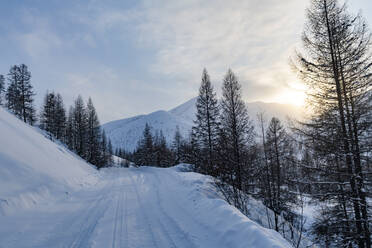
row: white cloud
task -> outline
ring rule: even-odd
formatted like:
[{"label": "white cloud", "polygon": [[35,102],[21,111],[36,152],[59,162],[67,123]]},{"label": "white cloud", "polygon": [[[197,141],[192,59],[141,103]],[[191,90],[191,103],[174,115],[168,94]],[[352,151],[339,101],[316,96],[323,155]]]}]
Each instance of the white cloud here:
[{"label": "white cloud", "polygon": [[279,83],[286,88],[290,80],[295,80],[290,74],[287,64],[290,49],[299,37],[302,27],[304,16],[305,1],[291,0],[287,1],[273,0],[264,1],[260,0],[240,1],[195,1],[162,1],[144,2],[141,9],[144,17],[138,28],[140,32],[140,40],[142,44],[152,47],[157,46],[156,61],[152,68],[152,72],[158,72],[181,81],[186,85],[192,82],[199,84],[200,73],[203,67],[207,68],[214,79],[221,81],[222,77],[228,68],[232,68],[240,76],[242,81],[252,84],[261,84],[267,87],[277,88]]}]

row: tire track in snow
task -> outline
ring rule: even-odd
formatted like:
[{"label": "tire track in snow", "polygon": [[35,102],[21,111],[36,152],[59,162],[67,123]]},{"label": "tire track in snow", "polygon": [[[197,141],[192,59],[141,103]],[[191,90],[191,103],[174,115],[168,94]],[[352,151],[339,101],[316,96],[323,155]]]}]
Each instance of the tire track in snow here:
[{"label": "tire track in snow", "polygon": [[99,220],[103,215],[105,212],[109,204],[102,204],[105,202],[107,203],[107,196],[103,195],[100,199],[96,201],[94,205],[89,209],[84,217],[80,223],[78,224],[80,232],[75,237],[69,246],[71,248],[76,248],[89,247],[90,238]]},{"label": "tire track in snow", "polygon": [[[172,230],[176,230],[177,236],[179,236],[182,241],[187,242],[187,244],[182,245],[188,248],[194,248],[199,247],[191,240],[193,240],[190,234],[182,229],[176,221],[176,220],[169,215],[165,210],[162,203],[162,199],[159,192],[159,188],[157,186],[155,190],[156,191],[156,195],[159,208],[158,208],[164,218],[160,218],[162,219],[166,219],[168,223],[172,225]],[[153,173],[153,174],[157,183],[154,183],[154,185],[159,185],[161,182],[160,178],[158,177],[157,172]],[[173,203],[176,202],[173,198],[172,200]]]},{"label": "tire track in snow", "polygon": [[[123,222],[125,226],[125,231],[124,236],[126,243],[127,244],[123,247],[129,247],[128,231],[128,227],[127,223],[128,221],[127,198],[127,192],[125,195],[124,201],[123,203],[125,207],[124,208],[124,212],[122,212],[121,217],[121,237],[120,235],[121,240],[122,241],[123,235],[123,230],[122,232],[123,226]],[[122,246],[122,242],[121,242],[121,243]]]},{"label": "tire track in snow", "polygon": [[121,194],[116,198],[118,198],[117,201],[115,212],[114,222],[113,233],[112,244],[112,248],[115,248],[116,246],[116,240],[117,242],[116,237],[117,229],[118,219],[118,215],[120,207],[121,201]]},{"label": "tire track in snow", "polygon": [[153,228],[145,211],[141,200],[138,191],[137,186],[133,178],[132,177],[131,173],[128,169],[128,174],[137,199],[138,204],[140,209],[140,213],[142,213],[148,228],[151,236],[152,242],[156,248],[162,248],[162,246],[159,246],[157,241],[156,241]]}]

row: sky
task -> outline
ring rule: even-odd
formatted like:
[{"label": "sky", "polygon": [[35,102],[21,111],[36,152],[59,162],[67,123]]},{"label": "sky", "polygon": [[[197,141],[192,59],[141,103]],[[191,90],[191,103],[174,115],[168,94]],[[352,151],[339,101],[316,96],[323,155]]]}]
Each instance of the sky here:
[{"label": "sky", "polygon": [[[203,67],[207,69],[218,95],[220,95],[223,76],[230,67],[238,77],[243,89],[243,99],[249,102],[257,101],[287,103],[301,105],[304,99],[304,86],[291,70],[288,64],[290,57],[300,45],[300,39],[305,19],[305,9],[309,4],[309,0],[160,0],[80,0],[32,0],[1,0],[0,5],[0,73],[6,75],[11,65],[25,63],[32,74],[32,83],[36,92],[35,105],[39,110],[44,96],[48,90],[61,93],[67,107],[80,93],[86,101],[91,96],[102,123],[162,109],[166,111],[198,95]],[[372,0],[349,0],[348,4],[352,13],[360,12],[372,26]]]}]

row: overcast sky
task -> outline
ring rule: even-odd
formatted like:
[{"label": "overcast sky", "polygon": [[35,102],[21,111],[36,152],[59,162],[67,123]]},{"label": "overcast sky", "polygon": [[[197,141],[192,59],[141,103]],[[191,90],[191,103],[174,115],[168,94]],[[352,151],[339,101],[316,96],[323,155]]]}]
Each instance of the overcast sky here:
[{"label": "overcast sky", "polygon": [[[47,90],[53,90],[61,93],[68,107],[79,93],[86,99],[91,96],[99,114],[102,123],[113,120],[151,112],[160,109],[169,109],[197,95],[202,69],[206,67],[219,95],[223,76],[229,67],[235,72],[243,86],[244,100],[300,104],[303,98],[303,86],[290,70],[288,64],[289,57],[298,46],[303,26],[305,9],[309,0],[175,0],[151,0],[146,1],[130,0],[93,0],[89,1],[65,0],[4,1],[0,1],[0,74],[7,74],[11,65],[25,63],[32,73],[32,83],[37,94],[36,105],[39,110],[44,95]],[[372,26],[372,0],[353,0],[348,3],[354,13],[360,11]]]}]

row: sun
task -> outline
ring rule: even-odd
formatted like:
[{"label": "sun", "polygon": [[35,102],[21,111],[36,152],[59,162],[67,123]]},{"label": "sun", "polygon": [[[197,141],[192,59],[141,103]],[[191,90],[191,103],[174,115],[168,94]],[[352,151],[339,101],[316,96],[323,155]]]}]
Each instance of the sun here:
[{"label": "sun", "polygon": [[305,102],[306,95],[304,91],[303,90],[295,89],[288,89],[286,90],[281,92],[274,98],[274,102],[277,102],[285,104],[289,104],[294,105],[300,107],[304,106]]}]

